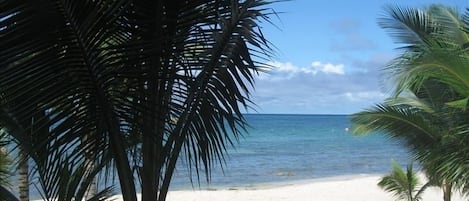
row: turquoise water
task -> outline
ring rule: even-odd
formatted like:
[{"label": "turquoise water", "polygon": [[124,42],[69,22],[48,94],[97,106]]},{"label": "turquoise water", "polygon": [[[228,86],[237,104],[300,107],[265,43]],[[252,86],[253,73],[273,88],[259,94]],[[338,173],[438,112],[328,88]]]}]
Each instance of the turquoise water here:
[{"label": "turquoise water", "polygon": [[[345,129],[351,126],[347,115],[281,115],[251,114],[245,116],[251,127],[235,148],[229,150],[229,156],[223,169],[218,166],[213,169],[210,186],[203,179],[200,188],[228,188],[247,187],[282,182],[290,182],[336,176],[342,176],[356,174],[372,174],[387,173],[390,169],[390,160],[395,160],[402,164],[406,164],[409,159],[406,149],[395,142],[377,134],[359,137],[352,136]],[[171,189],[187,189],[192,187],[189,181],[187,171],[179,167],[172,184]],[[196,181],[194,187],[199,188]]]}]

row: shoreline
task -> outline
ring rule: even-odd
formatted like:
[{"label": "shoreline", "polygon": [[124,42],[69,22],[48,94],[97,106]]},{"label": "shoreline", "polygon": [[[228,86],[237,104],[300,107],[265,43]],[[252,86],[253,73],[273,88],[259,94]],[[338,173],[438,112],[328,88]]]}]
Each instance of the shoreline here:
[{"label": "shoreline", "polygon": [[[168,193],[167,201],[264,201],[287,201],[291,200],[300,201],[309,201],[313,200],[326,201],[392,201],[396,200],[391,194],[384,191],[377,186],[378,181],[382,175],[367,175],[360,174],[358,175],[349,175],[291,182],[283,182],[274,184],[262,185],[253,185],[253,187],[220,189],[192,190],[175,190]],[[431,187],[426,190],[422,196],[422,200],[429,201],[439,201],[443,200],[443,196],[441,190],[437,188]],[[463,197],[454,192],[452,201],[464,201]],[[122,201],[122,196],[116,195],[110,198],[118,201]]]},{"label": "shoreline", "polygon": [[186,191],[212,191],[235,190],[262,190],[292,186],[302,185],[321,182],[345,181],[369,177],[376,177],[380,178],[384,174],[372,173],[368,174],[365,173],[361,174],[348,174],[342,175],[321,177],[305,179],[300,179],[280,181],[265,182],[250,184],[241,185],[243,184],[235,185],[219,185],[200,187],[202,188],[195,187],[191,189],[182,189],[170,190],[171,192]]}]

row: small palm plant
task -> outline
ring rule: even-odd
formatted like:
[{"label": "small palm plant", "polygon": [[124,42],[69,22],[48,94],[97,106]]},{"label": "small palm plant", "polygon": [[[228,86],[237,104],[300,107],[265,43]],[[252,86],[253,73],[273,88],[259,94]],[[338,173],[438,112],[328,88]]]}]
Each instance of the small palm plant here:
[{"label": "small palm plant", "polygon": [[420,187],[420,181],[416,172],[413,171],[413,167],[412,163],[407,166],[406,173],[396,161],[392,161],[392,170],[390,174],[385,176],[379,181],[378,186],[385,190],[385,191],[393,193],[394,196],[398,198],[398,200],[417,201],[421,200],[421,195],[429,185],[430,187],[430,181]]}]

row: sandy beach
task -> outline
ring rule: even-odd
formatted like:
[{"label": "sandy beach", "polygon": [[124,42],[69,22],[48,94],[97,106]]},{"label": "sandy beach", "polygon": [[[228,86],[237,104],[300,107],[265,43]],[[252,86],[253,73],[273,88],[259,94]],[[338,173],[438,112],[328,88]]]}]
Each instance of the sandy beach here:
[{"label": "sandy beach", "polygon": [[[336,177],[311,181],[304,181],[293,184],[286,184],[270,185],[238,189],[214,190],[195,190],[171,191],[168,196],[167,201],[395,201],[392,195],[383,191],[376,185],[380,177],[379,175],[355,175],[357,176],[340,177]],[[428,188],[423,195],[423,201],[440,201],[444,198],[439,188]],[[453,201],[467,201],[467,199],[458,195],[454,195]],[[114,196],[113,199],[122,200],[121,196]]]}]

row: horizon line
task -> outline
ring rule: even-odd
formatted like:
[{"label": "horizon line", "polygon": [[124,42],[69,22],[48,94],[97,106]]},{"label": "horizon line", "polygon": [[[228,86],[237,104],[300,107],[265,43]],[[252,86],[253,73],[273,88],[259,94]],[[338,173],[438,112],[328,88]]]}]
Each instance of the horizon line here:
[{"label": "horizon line", "polygon": [[352,114],[340,114],[336,113],[332,114],[322,113],[242,113],[242,115],[326,115],[335,116],[347,116]]}]

